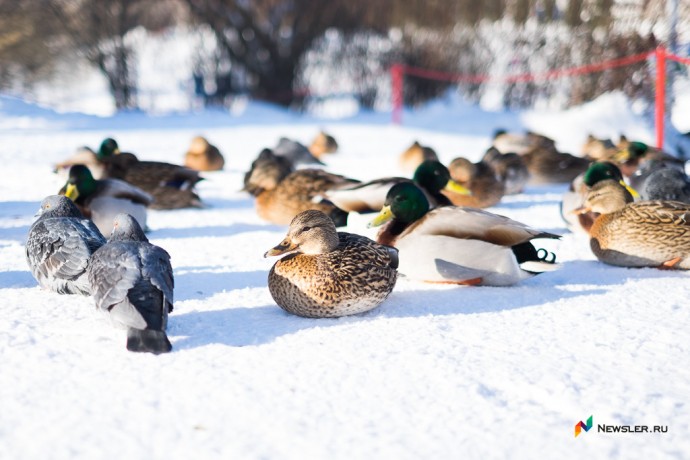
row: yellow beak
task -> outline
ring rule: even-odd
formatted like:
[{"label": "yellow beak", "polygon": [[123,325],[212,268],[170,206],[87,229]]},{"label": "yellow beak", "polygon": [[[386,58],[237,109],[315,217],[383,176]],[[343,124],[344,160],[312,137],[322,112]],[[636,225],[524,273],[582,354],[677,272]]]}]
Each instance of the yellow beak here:
[{"label": "yellow beak", "polygon": [[619,183],[626,188],[627,191],[636,199],[640,198],[640,196],[639,194],[635,189],[631,187],[622,180],[620,180]]},{"label": "yellow beak", "polygon": [[381,210],[377,216],[370,222],[368,223],[367,227],[369,228],[379,226],[393,219],[396,216],[392,212],[390,206],[386,204]]},{"label": "yellow beak", "polygon": [[290,241],[287,237],[280,244],[269,250],[264,254],[264,257],[276,256],[284,254],[289,253],[298,249],[298,246]]},{"label": "yellow beak", "polygon": [[73,201],[77,201],[76,200],[79,196],[79,192],[75,184],[67,184],[66,190],[65,192],[65,196]]},{"label": "yellow beak", "polygon": [[460,184],[451,179],[448,182],[445,186],[444,189],[458,194],[465,195],[472,195],[472,192],[468,189]]}]

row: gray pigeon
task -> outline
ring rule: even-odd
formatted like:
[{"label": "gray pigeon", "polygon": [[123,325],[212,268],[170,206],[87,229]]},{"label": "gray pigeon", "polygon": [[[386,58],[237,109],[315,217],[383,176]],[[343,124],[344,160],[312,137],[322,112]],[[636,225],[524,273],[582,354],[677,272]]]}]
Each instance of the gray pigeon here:
[{"label": "gray pigeon", "polygon": [[306,146],[296,141],[283,137],[281,137],[276,147],[272,149],[275,154],[289,159],[293,165],[306,164],[314,164],[325,165],[321,161],[312,154]]},{"label": "gray pigeon", "polygon": [[644,182],[639,192],[643,200],[665,200],[680,201],[686,203],[690,203],[690,181],[684,172],[674,167],[663,167],[650,172]]},{"label": "gray pigeon", "polygon": [[34,277],[42,288],[61,294],[75,294],[90,295],[91,291],[86,272],[91,255],[107,241],[90,220],[84,218],[74,203],[66,196],[50,195],[42,201],[38,220],[31,226],[25,248],[27,262]]},{"label": "gray pigeon", "polygon": [[131,351],[158,353],[168,352],[173,348],[165,332],[169,312],[173,311],[173,295],[174,281],[169,254],[160,247],[150,244],[139,224],[133,217],[127,214],[118,214],[114,220],[113,232],[107,243],[94,253],[88,271],[88,278],[92,286],[93,294],[98,309],[108,313],[114,325],[128,328],[127,349]]}]

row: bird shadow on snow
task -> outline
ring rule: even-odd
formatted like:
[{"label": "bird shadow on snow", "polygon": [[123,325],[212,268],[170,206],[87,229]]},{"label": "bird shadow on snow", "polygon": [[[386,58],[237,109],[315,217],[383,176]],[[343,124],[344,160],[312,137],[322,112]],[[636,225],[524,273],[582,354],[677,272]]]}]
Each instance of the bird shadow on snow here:
[{"label": "bird shadow on snow", "polygon": [[213,267],[195,267],[193,272],[179,274],[175,274],[175,299],[179,301],[206,298],[211,296],[220,292],[247,288],[262,287],[266,286],[267,271],[231,272],[211,272],[207,270]]},{"label": "bird shadow on snow", "polygon": [[231,200],[232,199],[214,198],[203,198],[203,201],[207,209],[249,209],[254,207],[254,200],[248,198],[244,198]]},{"label": "bird shadow on snow", "polygon": [[0,289],[11,288],[28,288],[36,286],[36,282],[31,273],[28,271],[6,271],[0,272]]},{"label": "bird shadow on snow", "polygon": [[284,231],[284,227],[280,227],[272,225],[263,225],[240,223],[235,223],[227,225],[221,225],[197,227],[167,228],[163,228],[152,230],[147,234],[150,239],[164,239],[208,237],[225,237],[247,232],[262,231]]},{"label": "bird shadow on snow", "polygon": [[[459,287],[443,289],[420,283],[418,290],[396,291],[379,307],[369,312],[342,318],[326,319],[315,319],[303,318],[288,314],[275,305],[230,308],[211,311],[198,311],[176,314],[172,317],[170,331],[172,336],[184,336],[175,342],[176,350],[191,349],[213,344],[232,346],[248,346],[269,343],[283,336],[314,328],[334,327],[381,318],[409,318],[434,316],[486,314],[525,308],[562,308],[557,302],[567,299],[572,306],[572,300],[580,298],[583,303],[589,301],[588,297],[608,294],[611,286],[624,284],[631,279],[642,279],[666,277],[684,277],[684,273],[663,271],[652,269],[629,269],[607,266],[595,261],[564,262],[560,270],[544,274],[510,287]],[[263,286],[265,281],[257,276],[258,272],[243,274],[253,286]],[[199,280],[191,277],[183,283],[191,285],[206,279],[207,274],[199,274]],[[233,274],[219,274],[218,283],[226,286],[227,277]],[[577,286],[577,291],[568,289]]]},{"label": "bird shadow on snow", "polygon": [[29,233],[30,227],[29,225],[23,225],[21,226],[5,228],[0,228],[0,240],[16,241],[24,244],[26,241]]}]

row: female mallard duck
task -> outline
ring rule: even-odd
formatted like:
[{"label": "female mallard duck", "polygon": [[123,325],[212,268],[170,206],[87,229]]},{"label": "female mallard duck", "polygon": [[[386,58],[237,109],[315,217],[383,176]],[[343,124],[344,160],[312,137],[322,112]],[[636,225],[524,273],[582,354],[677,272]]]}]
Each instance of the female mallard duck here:
[{"label": "female mallard duck", "polygon": [[332,203],[321,198],[327,190],[349,186],[359,182],[342,176],[333,174],[317,169],[301,169],[290,173],[283,177],[285,170],[279,163],[272,162],[267,154],[264,160],[256,164],[246,179],[245,189],[256,198],[255,203],[257,214],[263,219],[279,225],[288,225],[297,214],[308,209],[315,209],[323,212],[331,217],[337,226],[345,226],[347,221],[347,212],[340,209]]},{"label": "female mallard duck", "polygon": [[334,137],[322,131],[320,131],[311,144],[309,150],[314,156],[320,159],[323,155],[327,154],[334,153],[338,150],[338,146],[337,142]]},{"label": "female mallard duck", "polygon": [[191,145],[185,156],[185,160],[184,165],[189,168],[198,171],[211,171],[222,170],[225,162],[223,156],[217,147],[211,144],[203,136],[197,136],[192,139]]},{"label": "female mallard duck", "polygon": [[426,195],[431,207],[450,205],[451,201],[441,191],[450,191],[453,195],[470,194],[469,190],[451,179],[450,173],[444,165],[437,161],[430,160],[421,163],[415,171],[412,179],[400,177],[392,177],[379,179],[345,188],[336,189],[327,191],[324,196],[339,208],[349,212],[363,213],[380,211],[384,204],[388,191],[395,185],[399,183],[416,183]]},{"label": "female mallard duck", "polygon": [[510,133],[505,130],[498,128],[494,133],[492,143],[492,147],[504,154],[509,153],[515,153],[521,155],[538,148],[555,149],[555,141],[543,135],[529,131],[523,134],[514,133]]},{"label": "female mallard duck", "polygon": [[415,142],[406,150],[401,155],[399,161],[400,168],[407,173],[413,173],[420,164],[425,161],[439,161],[437,154],[431,147],[423,146],[417,141],[413,141]]},{"label": "female mallard duck", "polygon": [[292,314],[311,318],[337,317],[365,312],[374,308],[384,301],[394,287],[397,279],[398,251],[394,248],[379,244],[363,236],[337,231],[331,219],[319,210],[308,210],[299,214],[292,220],[286,237],[280,244],[265,253],[264,257],[288,254],[273,265],[268,277],[268,284],[271,295],[280,307]]},{"label": "female mallard duck", "polygon": [[464,187],[469,190],[470,194],[458,194],[451,191],[443,191],[443,194],[448,197],[452,204],[458,206],[468,206],[478,208],[484,208],[492,206],[500,202],[505,192],[505,185],[497,176],[495,172],[491,166],[481,161],[477,163],[473,163],[464,158],[455,158],[448,166],[452,179]]},{"label": "female mallard duck", "polygon": [[630,203],[624,187],[615,181],[603,181],[592,187],[582,208],[582,212],[592,211],[600,214],[595,221],[590,231],[590,244],[593,252],[600,261],[612,265],[627,267],[650,267],[690,269],[690,204],[673,201],[645,201]]},{"label": "female mallard duck", "polygon": [[639,194],[625,183],[620,169],[614,164],[610,162],[593,162],[587,170],[587,171],[574,179],[569,188],[569,190],[564,193],[560,208],[561,216],[571,231],[581,231],[588,233],[598,214],[591,212],[574,212],[582,207],[591,188],[597,183],[608,180],[612,180],[619,183],[624,187],[630,195],[630,201],[639,196]]},{"label": "female mallard duck", "polygon": [[586,159],[566,153],[559,152],[555,149],[537,148],[523,155],[522,157],[530,174],[529,184],[566,183],[570,183],[578,175],[582,173],[588,168],[590,161]]},{"label": "female mallard duck", "polygon": [[529,172],[522,157],[515,153],[502,153],[493,147],[488,149],[481,161],[492,167],[496,175],[504,185],[506,195],[518,194],[522,192],[529,179]]},{"label": "female mallard duck", "polygon": [[117,214],[124,213],[130,214],[138,221],[142,228],[146,228],[147,208],[153,201],[153,197],[143,191],[123,181],[115,179],[106,179],[98,180],[94,179],[89,169],[83,165],[75,165],[70,168],[68,180],[59,193],[68,197],[75,203],[85,217],[91,219],[103,235],[110,235],[113,227],[113,220]]},{"label": "female mallard duck", "polygon": [[505,286],[510,285],[544,271],[554,269],[553,259],[547,260],[547,251],[535,249],[530,240],[537,238],[561,238],[557,235],[534,229],[508,218],[477,209],[449,206],[436,208],[430,211],[425,197],[421,190],[412,184],[403,183],[395,186],[389,191],[384,208],[370,225],[376,226],[388,222],[379,232],[377,241],[382,244],[390,244],[400,251],[400,262],[399,272],[413,279],[429,282],[459,284]]},{"label": "female mallard duck", "polygon": [[154,209],[175,209],[191,207],[204,207],[199,197],[192,188],[202,179],[197,171],[181,166],[163,162],[147,161],[141,161],[133,154],[120,152],[117,142],[112,137],[103,141],[97,154],[105,166],[105,177],[123,180],[143,190],[153,196],[154,200],[150,207]]}]

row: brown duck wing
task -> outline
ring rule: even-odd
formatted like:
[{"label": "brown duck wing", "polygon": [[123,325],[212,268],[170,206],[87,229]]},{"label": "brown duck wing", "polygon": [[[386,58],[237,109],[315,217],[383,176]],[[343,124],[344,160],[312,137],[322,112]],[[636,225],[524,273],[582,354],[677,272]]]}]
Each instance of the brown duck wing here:
[{"label": "brown duck wing", "polygon": [[535,229],[506,217],[473,208],[451,206],[436,208],[430,211],[423,217],[408,227],[397,239],[401,239],[410,234],[448,236],[461,239],[475,239],[503,246],[512,246],[523,243],[535,238],[551,238],[558,239],[560,236]]},{"label": "brown duck wing", "polygon": [[622,211],[625,219],[633,222],[644,223],[657,226],[660,225],[672,225],[680,227],[690,226],[690,204],[676,201],[657,201],[644,201],[628,205]]},{"label": "brown duck wing", "polygon": [[350,186],[359,182],[340,175],[333,174],[317,169],[301,169],[290,174],[282,181],[281,181],[276,189],[277,193],[290,193],[302,197],[311,198],[326,191],[327,190]]}]

